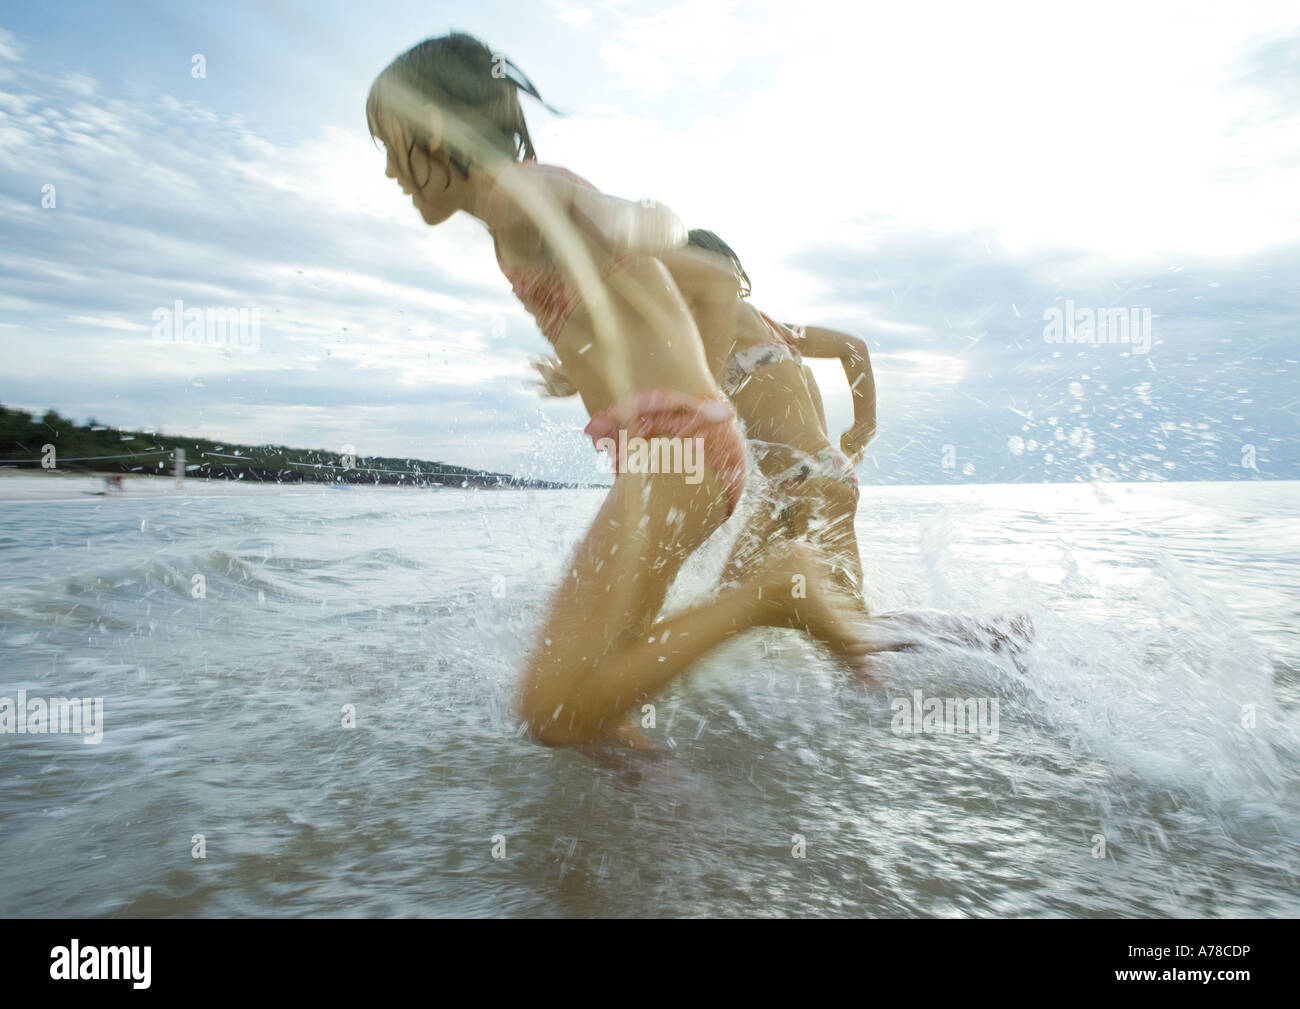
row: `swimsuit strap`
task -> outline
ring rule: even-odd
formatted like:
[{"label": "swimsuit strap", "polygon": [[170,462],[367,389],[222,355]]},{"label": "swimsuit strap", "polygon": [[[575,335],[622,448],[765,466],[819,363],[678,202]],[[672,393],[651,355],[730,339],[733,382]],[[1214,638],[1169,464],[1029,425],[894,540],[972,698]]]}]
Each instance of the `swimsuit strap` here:
[{"label": "swimsuit strap", "polygon": [[771,317],[759,310],[755,309],[775,336],[779,340],[789,348],[795,363],[802,364],[802,356],[798,350],[788,328],[781,324],[774,321]]}]

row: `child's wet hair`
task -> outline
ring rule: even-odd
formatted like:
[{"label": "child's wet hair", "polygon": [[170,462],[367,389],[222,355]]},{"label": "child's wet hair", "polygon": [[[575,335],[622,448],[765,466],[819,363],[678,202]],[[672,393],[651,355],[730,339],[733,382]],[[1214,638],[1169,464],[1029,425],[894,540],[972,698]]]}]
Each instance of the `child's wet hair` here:
[{"label": "child's wet hair", "polygon": [[729,259],[733,265],[741,285],[740,297],[748,298],[751,293],[751,282],[737,255],[732,248],[713,232],[703,229],[692,229],[689,233],[688,244],[723,256]]},{"label": "child's wet hair", "polygon": [[[365,107],[370,135],[391,147],[401,142],[406,146],[407,165],[417,143],[428,144],[429,138],[422,114],[425,105],[432,104],[470,130],[476,144],[512,162],[537,158],[517,94],[520,89],[540,99],[534,86],[512,63],[469,34],[453,33],[443,37],[427,39],[394,59],[372,84]],[[454,167],[466,178],[470,164],[483,158],[444,137],[442,142]]]}]

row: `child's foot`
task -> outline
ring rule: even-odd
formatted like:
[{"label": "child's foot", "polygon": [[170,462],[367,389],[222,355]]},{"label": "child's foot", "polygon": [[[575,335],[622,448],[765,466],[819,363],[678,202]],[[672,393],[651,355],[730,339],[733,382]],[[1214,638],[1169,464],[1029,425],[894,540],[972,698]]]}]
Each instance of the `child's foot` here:
[{"label": "child's foot", "polygon": [[629,714],[608,731],[608,738],[616,742],[633,749],[647,751],[653,751],[658,749],[655,745],[641,730],[633,714]]},{"label": "child's foot", "polygon": [[939,611],[923,610],[886,613],[873,618],[870,624],[872,638],[880,638],[880,650],[911,650],[954,645],[973,649],[1007,654],[1016,660],[1033,640],[1034,628],[1028,615],[1021,614],[1010,618],[977,619]]},{"label": "child's foot", "polygon": [[1005,632],[993,623],[985,625],[994,637],[991,647],[992,651],[1005,654],[1009,657],[1019,672],[1023,674],[1027,672],[1027,668],[1022,659],[1024,653],[1034,638],[1034,629],[1032,621],[1028,614],[1019,614],[1004,622]]},{"label": "child's foot", "polygon": [[1034,636],[1034,629],[1032,621],[1028,614],[1018,614],[1008,619],[997,618],[986,624],[982,624],[983,629],[989,633],[992,639],[989,646],[992,651],[1001,651],[1005,648],[1009,654],[1016,655],[1021,653],[1032,643]]}]

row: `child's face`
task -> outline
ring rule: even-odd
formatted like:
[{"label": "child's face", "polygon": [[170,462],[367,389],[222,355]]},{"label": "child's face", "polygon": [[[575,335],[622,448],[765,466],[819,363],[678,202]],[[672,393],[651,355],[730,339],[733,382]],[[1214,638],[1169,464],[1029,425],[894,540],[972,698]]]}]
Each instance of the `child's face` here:
[{"label": "child's face", "polygon": [[434,225],[441,223],[451,216],[457,209],[448,193],[451,184],[450,169],[442,152],[432,158],[422,144],[417,143],[411,151],[409,164],[404,163],[407,144],[386,144],[387,160],[386,175],[398,182],[404,193],[410,196],[413,203],[427,224]]}]

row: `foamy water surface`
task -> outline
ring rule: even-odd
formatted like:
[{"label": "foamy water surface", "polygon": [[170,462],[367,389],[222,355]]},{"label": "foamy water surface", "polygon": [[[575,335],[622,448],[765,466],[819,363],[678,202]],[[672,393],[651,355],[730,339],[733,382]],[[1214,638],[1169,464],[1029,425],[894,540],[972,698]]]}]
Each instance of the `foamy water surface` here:
[{"label": "foamy water surface", "polygon": [[[551,751],[522,739],[509,706],[514,680],[570,553],[600,504],[600,492],[289,488],[251,495],[94,498],[0,503],[0,697],[103,697],[103,742],[87,745],[74,735],[0,735],[0,915],[507,915],[1296,916],[1300,846],[1300,529],[1294,520],[1295,483],[864,488],[858,527],[873,607],[1031,614],[1039,634],[1022,671],[999,657],[947,652],[881,658],[875,685],[862,685],[793,631],[756,631],[721,648],[656,703],[655,753]],[[894,732],[895,700],[921,696],[997,701],[997,736]],[[725,556],[727,529],[690,564],[669,605],[705,598]]]}]

